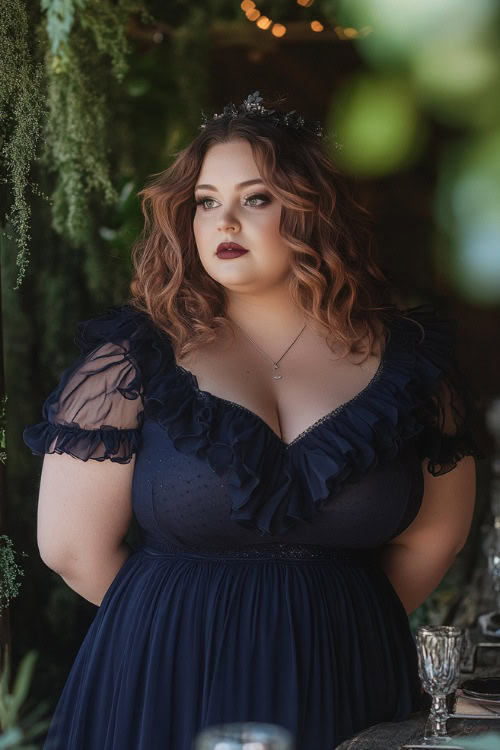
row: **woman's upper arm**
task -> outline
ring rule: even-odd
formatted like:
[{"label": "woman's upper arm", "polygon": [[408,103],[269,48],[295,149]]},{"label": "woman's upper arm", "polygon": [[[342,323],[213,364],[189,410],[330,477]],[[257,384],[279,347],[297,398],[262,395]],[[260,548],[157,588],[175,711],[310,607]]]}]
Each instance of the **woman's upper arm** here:
[{"label": "woman's upper arm", "polygon": [[389,542],[410,546],[427,547],[431,553],[435,551],[448,555],[456,555],[464,546],[468,536],[472,521],[475,503],[476,489],[476,475],[475,460],[473,456],[465,456],[458,462],[453,470],[441,475],[433,476],[428,470],[428,458],[422,464],[424,487],[422,503],[417,516],[407,528]]},{"label": "woman's upper arm", "polygon": [[476,497],[476,459],[486,458],[477,440],[475,422],[479,418],[478,395],[462,371],[456,355],[456,322],[439,317],[425,309],[416,308],[410,315],[422,324],[425,334],[415,345],[415,365],[423,390],[417,394],[416,419],[423,426],[417,436],[417,453],[423,472],[423,498],[418,514],[408,528],[389,541],[410,546],[423,546],[431,552],[442,552],[455,556],[464,547],[471,526]]},{"label": "woman's upper arm", "polygon": [[421,418],[424,422],[424,429],[419,437],[419,447],[423,476],[423,499],[418,514],[409,527],[390,541],[408,546],[425,546],[430,550],[441,551],[447,554],[457,554],[464,546],[471,526],[475,503],[476,487],[476,468],[474,455],[478,453],[469,424],[472,411],[471,401],[466,399],[467,392],[465,380],[459,378],[459,371],[455,365],[446,374],[442,376],[436,390],[426,402],[421,412]]},{"label": "woman's upper arm", "polygon": [[136,455],[140,448],[144,401],[142,377],[128,340],[107,341],[84,353],[64,371],[55,389],[46,399],[42,409],[43,421],[26,427],[22,437],[34,454],[44,456],[40,481],[38,504],[37,537],[41,557],[48,566],[61,572],[69,569],[85,556],[105,555],[123,541],[132,518],[132,481]]},{"label": "woman's upper arm", "polygon": [[105,556],[109,551],[119,546],[126,535],[132,518],[132,505],[131,488],[136,456],[124,464],[109,461],[79,460],[70,455],[53,453],[45,455],[43,461],[38,502],[37,539],[40,555],[47,566],[61,573],[68,571],[88,556],[94,559],[99,556]]}]

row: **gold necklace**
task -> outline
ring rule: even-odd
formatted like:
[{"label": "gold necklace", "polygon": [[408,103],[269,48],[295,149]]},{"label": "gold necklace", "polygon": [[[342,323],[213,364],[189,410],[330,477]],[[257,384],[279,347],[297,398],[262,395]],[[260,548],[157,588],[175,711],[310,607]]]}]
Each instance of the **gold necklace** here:
[{"label": "gold necklace", "polygon": [[[307,325],[307,322],[292,343],[278,360],[275,363],[243,330],[243,329],[230,318],[229,318],[242,332],[251,343],[259,349],[264,356],[272,362],[275,372],[279,367],[279,363],[301,334]],[[277,375],[273,375],[273,379],[277,380],[282,379],[282,375]]]}]

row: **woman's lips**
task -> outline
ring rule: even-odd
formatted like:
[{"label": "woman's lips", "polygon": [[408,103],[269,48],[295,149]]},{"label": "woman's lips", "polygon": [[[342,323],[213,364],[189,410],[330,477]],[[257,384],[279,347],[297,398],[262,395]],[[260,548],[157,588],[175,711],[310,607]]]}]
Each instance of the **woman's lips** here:
[{"label": "woman's lips", "polygon": [[239,250],[231,248],[223,249],[217,252],[217,257],[224,259],[229,259],[238,257],[247,253],[247,250]]}]

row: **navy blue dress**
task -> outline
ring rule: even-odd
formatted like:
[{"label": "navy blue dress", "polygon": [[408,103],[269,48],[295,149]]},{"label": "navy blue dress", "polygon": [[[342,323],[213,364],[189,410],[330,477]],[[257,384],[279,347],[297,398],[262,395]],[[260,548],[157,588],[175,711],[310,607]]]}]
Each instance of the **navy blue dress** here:
[{"label": "navy blue dress", "polygon": [[394,312],[379,368],[370,383],[351,400],[326,415],[286,445],[262,419],[243,406],[199,389],[194,375],[176,364],[168,337],[146,315],[125,304],[107,308],[104,314],[78,324],[75,341],[81,352],[43,404],[43,422],[27,426],[22,437],[34,454],[67,453],[78,459],[127,463],[136,454],[133,478],[133,509],[143,541],[120,569],[106,593],[78,653],[53,716],[44,750],[193,750],[195,736],[202,728],[224,722],[247,721],[271,722],[288,728],[296,739],[296,750],[329,750],[366,727],[386,720],[401,721],[421,707],[415,643],[404,607],[377,560],[377,551],[414,521],[423,498],[422,458],[430,457],[428,470],[436,475],[450,471],[465,454],[484,458],[472,435],[469,422],[474,403],[454,359],[455,322],[440,315],[429,304]]}]

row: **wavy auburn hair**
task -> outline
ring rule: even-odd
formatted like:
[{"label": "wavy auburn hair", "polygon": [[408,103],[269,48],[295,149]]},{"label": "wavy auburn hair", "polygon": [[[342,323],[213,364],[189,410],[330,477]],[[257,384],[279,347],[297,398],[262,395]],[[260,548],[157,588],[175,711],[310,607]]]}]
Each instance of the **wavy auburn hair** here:
[{"label": "wavy auburn hair", "polygon": [[349,352],[358,352],[360,342],[366,338],[368,345],[366,359],[372,351],[376,337],[385,330],[387,318],[394,310],[389,282],[374,260],[372,222],[369,212],[356,201],[347,178],[340,174],[326,151],[320,138],[311,130],[288,129],[258,116],[243,113],[232,117],[225,115],[210,121],[187,147],[175,153],[174,162],[165,170],[153,175],[146,187],[138,193],[145,221],[144,229],[132,248],[133,275],[128,303],[134,308],[146,313],[171,341],[176,359],[181,359],[200,346],[214,342],[227,332],[234,333],[226,314],[227,290],[207,273],[200,262],[193,232],[193,219],[195,214],[194,189],[205,155],[212,146],[238,139],[246,140],[251,147],[260,176],[270,193],[281,203],[280,233],[290,248],[290,272],[287,282],[290,297],[302,310],[306,321],[324,337],[330,348],[340,343]]}]

